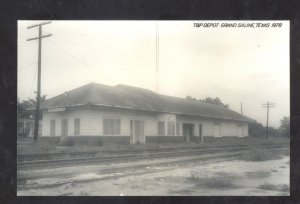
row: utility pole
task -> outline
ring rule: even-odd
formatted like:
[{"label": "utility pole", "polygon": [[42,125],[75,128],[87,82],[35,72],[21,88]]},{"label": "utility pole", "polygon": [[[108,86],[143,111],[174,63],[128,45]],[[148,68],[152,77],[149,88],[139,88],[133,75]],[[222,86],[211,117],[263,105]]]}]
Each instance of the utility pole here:
[{"label": "utility pole", "polygon": [[159,26],[157,21],[156,24],[156,92],[158,95],[158,80],[159,82],[158,78],[159,64]]},{"label": "utility pole", "polygon": [[37,93],[37,97],[36,106],[35,119],[34,140],[36,143],[38,139],[39,125],[40,100],[41,84],[41,57],[42,39],[48,37],[49,37],[53,34],[42,35],[42,26],[47,24],[51,23],[50,20],[49,22],[45,22],[37,24],[32,25],[27,27],[27,29],[32,29],[30,28],[38,27],[39,31],[39,33],[38,37],[27,39],[27,41],[38,40],[38,74]]},{"label": "utility pole", "polygon": [[242,101],[241,104],[241,115],[243,115],[243,110]]},{"label": "utility pole", "polygon": [[269,108],[275,107],[275,104],[274,103],[270,103],[268,100],[267,104],[262,104],[262,107],[267,108],[267,126],[266,135],[266,139],[268,139],[269,135],[268,125],[269,119]]}]

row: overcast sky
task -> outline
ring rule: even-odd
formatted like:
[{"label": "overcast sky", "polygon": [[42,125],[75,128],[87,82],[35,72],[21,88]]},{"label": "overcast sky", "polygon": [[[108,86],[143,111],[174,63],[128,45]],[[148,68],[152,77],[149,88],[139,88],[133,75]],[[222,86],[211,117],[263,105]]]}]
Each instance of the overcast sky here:
[{"label": "overcast sky", "polygon": [[[185,98],[187,94],[200,100],[206,97],[218,97],[234,111],[240,112],[240,104],[243,103],[243,113],[261,123],[266,124],[266,109],[261,107],[261,104],[270,101],[276,104],[275,108],[270,109],[270,125],[276,127],[280,126],[280,119],[284,116],[289,116],[290,101],[289,96],[289,21],[275,21],[283,25],[279,28],[271,27],[272,22],[252,21],[258,23],[271,23],[268,28],[254,27],[243,28],[221,27],[221,23],[253,23],[251,21],[54,21],[50,24],[43,26],[43,34],[51,33],[54,35],[42,40],[42,94],[46,94],[49,98],[91,82],[109,85],[125,84],[145,88],[156,91],[156,24],[158,24],[159,42],[159,56],[158,93]],[[37,63],[38,41],[26,41],[27,38],[37,37],[38,33],[38,28],[27,29],[28,26],[41,21],[18,21],[18,98],[23,99],[33,97],[37,84]],[[194,27],[194,23],[219,23],[218,28]]]}]

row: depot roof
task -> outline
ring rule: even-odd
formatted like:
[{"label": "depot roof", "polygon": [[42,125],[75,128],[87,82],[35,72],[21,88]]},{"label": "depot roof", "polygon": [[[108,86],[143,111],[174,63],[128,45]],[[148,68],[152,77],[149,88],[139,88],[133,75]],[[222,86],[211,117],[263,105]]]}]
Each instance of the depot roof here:
[{"label": "depot roof", "polygon": [[165,113],[173,113],[185,115],[189,115],[236,120],[243,121],[249,121],[249,118],[245,117],[242,115],[225,107],[198,101],[193,101],[182,98],[158,94],[150,90],[141,88],[124,85],[111,86],[93,83],[88,84],[80,87],[54,97],[42,102],[41,109],[45,109],[59,107],[70,107],[86,105],[91,105],[106,106],[124,108],[139,110],[150,111]]}]

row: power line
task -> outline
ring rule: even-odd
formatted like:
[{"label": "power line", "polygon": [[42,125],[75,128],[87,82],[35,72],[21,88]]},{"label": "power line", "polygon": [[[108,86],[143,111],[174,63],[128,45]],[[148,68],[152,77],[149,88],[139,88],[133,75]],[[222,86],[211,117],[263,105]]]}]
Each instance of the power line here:
[{"label": "power line", "polygon": [[[116,50],[119,50],[125,47],[118,46],[125,40],[121,40],[116,38],[113,39],[113,44],[109,43],[108,39],[106,38],[102,38],[101,35],[93,35],[93,32],[89,32],[87,33],[82,31],[82,29],[74,29],[74,28],[67,25],[64,25],[65,28],[67,28],[66,32],[68,32],[71,34],[73,34],[75,32],[79,34],[87,36],[87,38],[91,39],[98,42],[99,41],[101,41],[101,47],[102,47],[106,45],[106,47],[111,47]],[[144,46],[137,44],[138,47],[143,50],[144,48]],[[124,50],[126,52],[129,50],[126,48]],[[70,30],[73,30],[73,32],[69,32]],[[65,32],[64,30],[63,32]],[[69,41],[69,38],[68,39]]]},{"label": "power line", "polygon": [[57,43],[52,40],[49,41],[52,42],[53,46],[54,45],[61,50],[65,52],[64,53],[68,54],[70,56],[84,66],[84,67],[97,72],[99,73],[98,71],[90,67],[85,63],[83,62],[78,58],[72,54],[67,50],[61,46],[57,44]]},{"label": "power line", "polygon": [[272,103],[268,101],[266,104],[262,104],[262,105],[263,108],[267,108],[267,126],[266,135],[266,139],[268,139],[269,135],[269,129],[268,131],[269,127],[268,129],[269,115],[269,109],[273,107],[277,107],[275,105],[275,103]]},{"label": "power line", "polygon": [[43,35],[42,32],[42,26],[52,23],[49,20],[48,22],[44,22],[37,24],[32,25],[27,27],[27,29],[38,27],[38,33],[39,33],[38,37],[31,38],[27,39],[27,41],[38,40],[38,74],[37,93],[37,100],[36,105],[35,120],[34,139],[35,142],[37,142],[38,138],[39,127],[40,105],[40,101],[41,83],[41,57],[42,39],[45,38],[49,37],[53,34],[49,34]]},{"label": "power line", "polygon": [[37,61],[36,61],[34,62],[33,62],[27,65],[23,66],[17,70],[19,71],[17,72],[20,72],[26,69],[31,67],[33,65],[37,63]]},{"label": "power line", "polygon": [[[73,39],[67,38],[60,36],[56,36],[56,38],[66,41],[70,41],[73,45],[74,43],[82,47],[91,50],[94,54],[96,51],[96,53],[106,57],[106,58],[108,57],[112,58],[115,54],[116,56],[116,52],[109,54],[108,52],[109,48],[108,50],[107,48],[105,53],[100,50],[97,48],[92,47],[88,46],[85,44],[77,41]],[[138,62],[137,60],[133,61],[132,59],[128,59],[128,58],[122,55],[118,55],[112,59],[115,60],[117,58],[124,60],[128,62],[136,65],[140,67],[139,68],[143,67],[146,63],[145,62],[140,60]],[[115,47],[116,50],[120,50],[120,47]],[[103,47],[102,42],[101,43],[101,47]],[[148,57],[149,59],[151,58],[149,57]]]}]

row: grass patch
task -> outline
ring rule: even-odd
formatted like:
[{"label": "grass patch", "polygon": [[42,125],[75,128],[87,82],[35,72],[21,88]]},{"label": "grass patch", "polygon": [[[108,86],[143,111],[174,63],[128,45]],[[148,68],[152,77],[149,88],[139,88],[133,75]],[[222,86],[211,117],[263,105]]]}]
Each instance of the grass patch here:
[{"label": "grass patch", "polygon": [[218,146],[226,146],[245,145],[249,146],[254,145],[258,145],[277,144],[289,144],[290,142],[291,141],[287,138],[276,137],[271,137],[268,139],[267,139],[264,137],[259,138],[255,137],[225,137],[221,138],[211,137],[204,137],[204,145],[211,144]]},{"label": "grass patch", "polygon": [[248,178],[257,179],[265,178],[270,176],[271,174],[271,172],[267,171],[259,171],[255,172],[245,172],[245,174]]},{"label": "grass patch", "polygon": [[282,148],[278,150],[279,152],[277,153],[283,156],[290,156],[290,148]]},{"label": "grass patch", "polygon": [[67,140],[60,143],[61,146],[74,146],[74,141],[70,139],[67,139]]},{"label": "grass patch", "polygon": [[56,147],[57,145],[51,143],[43,142],[40,141],[36,143],[32,142],[31,144],[26,144],[18,145],[17,149],[17,153],[20,154],[30,154],[37,153],[35,154],[43,153],[52,152],[56,150]]},{"label": "grass patch", "polygon": [[229,188],[233,188],[237,186],[231,182],[233,181],[229,178],[217,176],[213,177],[206,177],[198,179],[198,186],[202,186],[208,188],[214,188],[218,189]]},{"label": "grass patch", "polygon": [[290,189],[288,185],[287,184],[273,185],[275,184],[265,183],[257,187],[264,190],[280,191],[284,192],[288,192]]},{"label": "grass patch", "polygon": [[255,148],[254,148],[253,148],[245,155],[243,159],[247,161],[262,161],[278,159],[281,158],[277,155],[273,153],[275,152],[269,149]]},{"label": "grass patch", "polygon": [[236,179],[239,177],[237,176],[232,174],[228,174],[223,172],[222,173],[218,172],[216,176],[209,177],[205,176],[201,176],[196,172],[192,172],[190,177],[189,180],[197,184],[196,185],[196,186],[214,189],[223,189],[234,188],[238,187],[234,184],[234,179]]},{"label": "grass patch", "polygon": [[[268,144],[272,144],[289,143],[289,140],[280,138],[276,139],[271,139],[267,140],[263,138],[244,137],[244,138],[233,137],[217,138],[212,137],[208,137],[204,139],[204,143],[192,143],[188,144],[184,143],[149,143],[137,145],[129,144],[107,144],[103,142],[101,138],[92,142],[89,142],[84,139],[81,141],[68,142],[62,145],[59,145],[59,139],[55,138],[47,138],[51,140],[44,140],[44,138],[40,138],[39,142],[35,145],[32,138],[18,138],[17,142],[18,154],[33,154],[44,153],[67,152],[89,151],[108,150],[130,149],[137,150],[143,150],[154,149],[161,150],[169,148],[176,149],[185,148],[200,147],[204,149],[209,148],[216,148],[220,146],[248,145]],[[283,149],[282,155],[289,155],[289,149]],[[51,139],[56,139],[55,141]]]}]

